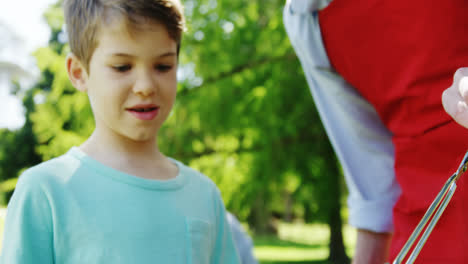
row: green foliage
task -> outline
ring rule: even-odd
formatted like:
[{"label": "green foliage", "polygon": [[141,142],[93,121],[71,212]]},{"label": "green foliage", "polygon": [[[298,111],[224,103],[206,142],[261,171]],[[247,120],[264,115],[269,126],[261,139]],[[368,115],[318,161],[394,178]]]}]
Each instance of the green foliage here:
[{"label": "green foliage", "polygon": [[0,142],[0,182],[5,181],[0,189],[0,205],[5,204],[11,196],[13,189],[11,184],[16,181],[11,179],[17,178],[21,170],[41,162],[39,155],[35,151],[35,147],[37,144],[37,140],[32,128],[32,124],[30,118],[31,113],[35,111],[34,98],[34,90],[28,90],[23,99],[23,104],[26,110],[26,121],[24,125],[21,129],[15,131],[11,131],[4,129],[0,131],[0,138],[2,139]]},{"label": "green foliage", "polygon": [[[39,141],[36,150],[41,155],[43,160],[47,160],[65,153],[72,146],[80,145],[91,133],[94,128],[94,123],[90,106],[86,94],[80,93],[73,87],[69,81],[65,66],[65,59],[68,52],[66,46],[59,48],[58,47],[63,44],[52,39],[51,46],[39,49],[34,54],[38,62],[38,66],[44,74],[41,89],[37,95],[44,97],[44,102],[38,103],[36,112],[31,115],[31,119],[34,124],[34,131]],[[54,8],[46,14],[56,14],[51,11],[57,10]],[[55,19],[59,19],[61,16],[55,15]],[[54,78],[48,78],[50,74]]]},{"label": "green foliage", "polygon": [[[258,232],[269,231],[269,218],[273,212],[284,214],[288,209],[294,215],[303,216],[307,210],[310,220],[326,221],[330,208],[321,189],[326,189],[328,181],[326,175],[330,167],[337,167],[336,160],[323,158],[323,154],[330,149],[299,64],[290,45],[282,23],[282,1],[240,1],[186,0],[185,4],[188,18],[188,30],[182,46],[181,65],[183,74],[174,114],[160,133],[161,148],[167,153],[183,160],[213,178],[221,189],[228,208],[236,213],[240,219],[249,221]],[[285,201],[290,199],[294,202],[290,209]]]},{"label": "green foliage", "polygon": [[[278,231],[281,239],[282,226],[276,226],[272,216],[281,217],[287,221],[297,218],[310,222],[328,223],[332,232],[330,250],[321,247],[322,260],[327,253],[341,255],[345,252],[334,253],[341,242],[341,221],[339,217],[341,198],[340,170],[317,114],[300,66],[283,27],[282,20],[283,0],[236,1],[226,0],[184,0],[188,30],[184,37],[180,56],[178,96],[173,112],[159,133],[158,144],[163,153],[178,159],[208,175],[219,186],[227,208],[238,216],[241,221],[246,221],[256,234]],[[93,132],[94,122],[87,96],[73,88],[68,80],[65,65],[65,57],[69,50],[64,41],[63,18],[59,2],[46,12],[45,17],[51,27],[52,35],[48,46],[37,50],[34,54],[42,74],[40,81],[22,96],[26,112],[26,125],[18,131],[0,130],[0,187],[3,191],[11,189],[19,173],[26,168],[64,153],[72,146],[79,145]],[[273,246],[265,249],[266,255],[279,250]],[[317,237],[317,233],[304,232],[309,237]],[[293,243],[308,244],[303,241]]]},{"label": "green foliage", "polygon": [[[180,160],[201,171],[213,179],[219,187],[228,209],[232,211],[243,221],[247,220],[256,232],[272,231],[271,215],[303,217],[308,221],[327,222],[341,197],[329,187],[338,184],[331,175],[339,174],[336,159],[330,154],[331,149],[317,114],[299,63],[290,44],[282,23],[282,11],[284,0],[237,1],[225,0],[185,0],[188,30],[184,37],[180,56],[178,97],[173,112],[159,133],[159,148],[166,154]],[[30,113],[28,117],[32,153],[38,153],[42,161],[65,153],[71,146],[81,144],[93,131],[94,123],[87,96],[75,90],[68,81],[64,62],[68,47],[61,42],[63,18],[57,4],[45,14],[53,33],[49,45],[36,51],[35,56],[42,74],[41,80],[30,93]],[[0,155],[7,155],[6,146],[14,146],[13,142],[18,142],[13,132],[3,131],[5,147],[0,146]],[[26,167],[22,164],[17,166],[17,170]]]},{"label": "green foliage", "polygon": [[14,190],[18,180],[18,178],[11,178],[11,179],[0,182],[0,192],[12,192]]}]

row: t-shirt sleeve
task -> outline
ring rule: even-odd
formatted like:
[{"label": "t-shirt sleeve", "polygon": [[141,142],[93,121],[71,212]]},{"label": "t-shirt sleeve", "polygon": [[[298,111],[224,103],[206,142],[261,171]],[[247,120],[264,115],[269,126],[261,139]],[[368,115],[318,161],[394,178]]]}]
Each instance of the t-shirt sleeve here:
[{"label": "t-shirt sleeve", "polygon": [[237,250],[235,246],[230,227],[227,221],[225,207],[222,200],[220,193],[218,189],[216,189],[215,196],[216,224],[216,232],[215,239],[214,250],[211,261],[212,264],[222,263],[225,264],[241,264],[238,254]]},{"label": "t-shirt sleeve", "polygon": [[240,259],[242,264],[258,264],[258,262],[255,258],[253,254],[253,242],[251,238],[242,227],[241,223],[237,219],[233,214],[227,212],[226,216],[229,224]]},{"label": "t-shirt sleeve", "polygon": [[39,180],[40,175],[26,171],[19,179],[13,195],[8,205],[4,229],[3,245],[2,254],[0,257],[0,264],[22,264],[26,263],[45,264],[54,264],[51,208],[46,194],[43,189]]}]

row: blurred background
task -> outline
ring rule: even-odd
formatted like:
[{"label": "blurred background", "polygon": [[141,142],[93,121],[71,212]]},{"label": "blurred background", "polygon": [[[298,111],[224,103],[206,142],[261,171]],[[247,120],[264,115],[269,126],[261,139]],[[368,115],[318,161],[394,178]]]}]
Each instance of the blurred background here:
[{"label": "blurred background", "polygon": [[[219,187],[228,210],[237,216],[254,241],[255,255],[260,263],[345,263],[352,256],[355,231],[347,225],[346,194],[342,173],[316,111],[299,63],[290,44],[282,23],[283,0],[183,0],[187,22],[187,31],[184,36],[180,58],[178,96],[174,110],[159,135],[158,141],[162,152],[201,171],[215,181]],[[76,91],[68,81],[64,61],[68,48],[60,3],[54,0],[18,1],[3,2],[0,17],[0,236],[2,232],[7,204],[20,174],[24,169],[64,153],[72,146],[80,145],[93,131],[94,121],[86,95]]]}]

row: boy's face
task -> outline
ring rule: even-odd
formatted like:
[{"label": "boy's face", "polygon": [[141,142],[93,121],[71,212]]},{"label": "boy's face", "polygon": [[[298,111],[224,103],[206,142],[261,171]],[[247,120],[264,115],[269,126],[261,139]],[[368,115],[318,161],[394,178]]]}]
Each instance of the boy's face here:
[{"label": "boy's face", "polygon": [[117,26],[101,26],[98,44],[89,63],[89,74],[84,69],[81,63],[72,55],[67,60],[67,67],[71,81],[78,90],[87,91],[96,121],[96,132],[114,136],[121,136],[136,141],[143,141],[154,140],[158,130],[169,114],[175,101],[177,85],[177,43],[169,37],[168,33],[163,25],[156,23],[149,23],[144,29],[129,31],[124,23]]}]

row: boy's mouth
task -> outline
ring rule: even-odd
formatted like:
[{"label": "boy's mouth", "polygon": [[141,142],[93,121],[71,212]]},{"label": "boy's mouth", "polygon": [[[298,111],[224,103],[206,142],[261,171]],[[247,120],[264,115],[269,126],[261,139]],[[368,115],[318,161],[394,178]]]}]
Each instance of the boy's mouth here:
[{"label": "boy's mouth", "polygon": [[149,105],[138,105],[125,109],[129,112],[135,117],[138,119],[143,120],[151,120],[155,118],[158,114],[159,110],[160,107],[152,104],[147,104]]},{"label": "boy's mouth", "polygon": [[159,109],[159,107],[157,105],[153,104],[140,104],[130,107],[126,108],[127,111],[144,112],[150,112]]},{"label": "boy's mouth", "polygon": [[150,107],[148,108],[132,108],[128,109],[131,111],[140,112],[149,112],[153,111],[157,109],[157,107]]}]

